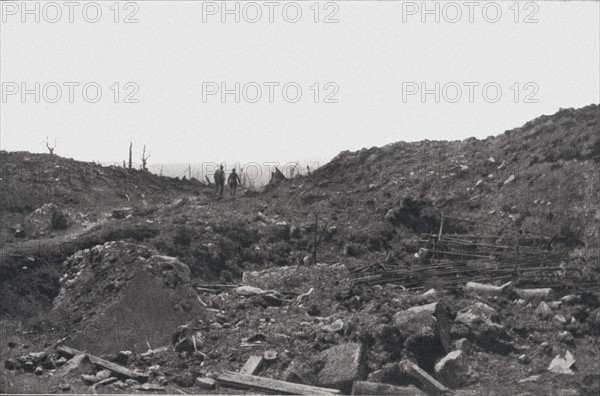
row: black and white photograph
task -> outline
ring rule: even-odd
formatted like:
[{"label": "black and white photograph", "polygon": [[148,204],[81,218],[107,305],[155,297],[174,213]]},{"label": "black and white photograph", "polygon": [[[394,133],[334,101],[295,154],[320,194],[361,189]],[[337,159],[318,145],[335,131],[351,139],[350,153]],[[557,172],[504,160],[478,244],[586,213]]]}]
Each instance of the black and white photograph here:
[{"label": "black and white photograph", "polygon": [[257,395],[600,396],[600,0],[414,0],[50,0],[0,0],[0,394]]}]

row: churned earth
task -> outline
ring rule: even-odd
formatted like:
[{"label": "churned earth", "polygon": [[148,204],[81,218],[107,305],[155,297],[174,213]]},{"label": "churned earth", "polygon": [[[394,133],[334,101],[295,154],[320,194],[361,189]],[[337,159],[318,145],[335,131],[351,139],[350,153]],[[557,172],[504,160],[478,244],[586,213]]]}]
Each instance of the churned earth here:
[{"label": "churned earth", "polygon": [[[0,152],[1,181],[0,200],[0,291],[0,392],[17,393],[250,393],[249,389],[233,389],[216,380],[224,371],[240,371],[250,356],[264,356],[258,376],[349,391],[356,380],[391,384],[429,393],[436,392],[403,369],[402,363],[411,360],[456,394],[597,394],[600,390],[600,283],[600,145],[599,106],[591,105],[581,109],[564,109],[487,140],[401,142],[351,153],[345,151],[314,173],[289,180],[275,180],[260,191],[240,190],[240,197],[215,199],[212,188],[196,180],[177,180],[139,171],[79,162],[54,155]],[[445,233],[465,235],[492,235],[495,246],[510,245],[517,235],[537,249],[556,254],[555,262],[544,262],[556,283],[551,294],[526,297],[516,292],[526,283],[516,275],[503,293],[469,293],[453,281],[455,275],[413,280],[408,291],[403,281],[366,283],[356,280],[364,274],[385,274],[391,269],[416,268],[437,264],[432,258],[422,256],[423,234],[437,234],[442,226]],[[139,381],[114,375],[89,362],[69,362],[54,347],[61,343],[148,375]],[[460,269],[466,258],[458,257],[447,264]]]}]

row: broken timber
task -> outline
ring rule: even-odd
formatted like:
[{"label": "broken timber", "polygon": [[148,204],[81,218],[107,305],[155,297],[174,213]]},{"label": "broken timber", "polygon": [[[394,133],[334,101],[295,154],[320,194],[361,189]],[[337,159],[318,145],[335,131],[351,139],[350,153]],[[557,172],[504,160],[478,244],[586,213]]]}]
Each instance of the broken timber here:
[{"label": "broken timber", "polygon": [[238,388],[270,392],[278,394],[316,395],[329,395],[340,394],[340,391],[336,389],[325,388],[293,383],[234,372],[226,371],[217,377],[217,381],[224,385]]},{"label": "broken timber", "polygon": [[426,396],[426,394],[413,385],[405,386],[399,386],[382,383],[369,382],[363,381],[355,381],[352,390],[352,395],[374,395],[413,396]]},{"label": "broken timber", "polygon": [[82,354],[86,355],[91,363],[107,369],[116,374],[130,378],[138,380],[145,381],[148,379],[149,375],[145,373],[132,371],[124,367],[100,358],[85,352],[80,351],[76,349],[63,345],[60,345],[55,348],[58,352],[69,357],[71,357]]},{"label": "broken timber", "polygon": [[509,294],[513,290],[511,281],[499,286],[492,285],[469,281],[465,284],[464,291],[468,293],[476,293],[490,295],[496,295]]},{"label": "broken timber", "polygon": [[421,383],[423,388],[428,394],[433,395],[441,395],[449,393],[451,390],[443,385],[414,363],[408,360],[404,360],[401,364],[401,367],[403,371],[410,375]]},{"label": "broken timber", "polygon": [[263,356],[255,355],[251,355],[248,359],[244,365],[240,370],[239,373],[242,374],[253,375],[257,373],[260,369],[263,363]]},{"label": "broken timber", "polygon": [[535,289],[514,289],[519,297],[525,299],[535,298],[548,299],[552,297],[552,288],[539,288]]}]

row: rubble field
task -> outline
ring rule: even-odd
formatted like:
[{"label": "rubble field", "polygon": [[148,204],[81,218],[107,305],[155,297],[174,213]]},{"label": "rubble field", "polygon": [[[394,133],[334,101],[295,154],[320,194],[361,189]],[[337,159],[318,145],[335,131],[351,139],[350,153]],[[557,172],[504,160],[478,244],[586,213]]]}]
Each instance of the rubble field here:
[{"label": "rubble field", "polygon": [[454,142],[403,142],[339,155],[317,171],[291,179],[276,177],[261,191],[240,190],[240,197],[216,199],[212,187],[199,181],[164,178],[145,172],[78,162],[53,155],[0,152],[2,172],[0,250],[0,393],[298,394],[483,395],[600,395],[600,144],[599,105],[579,109],[562,109],[495,137]]}]

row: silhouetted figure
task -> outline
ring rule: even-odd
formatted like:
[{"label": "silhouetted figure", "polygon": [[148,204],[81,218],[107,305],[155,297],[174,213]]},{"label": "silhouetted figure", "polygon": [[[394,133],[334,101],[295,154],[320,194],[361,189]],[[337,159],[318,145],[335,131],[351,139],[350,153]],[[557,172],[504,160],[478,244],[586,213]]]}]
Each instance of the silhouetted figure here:
[{"label": "silhouetted figure", "polygon": [[230,191],[230,196],[234,197],[236,193],[237,185],[241,184],[241,180],[236,172],[235,168],[234,168],[228,178],[228,183]]},{"label": "silhouetted figure", "polygon": [[223,169],[223,165],[221,165],[219,169],[215,172],[214,177],[214,178],[216,189],[215,193],[219,195],[219,197],[222,196],[224,187],[225,178],[225,174]]}]

